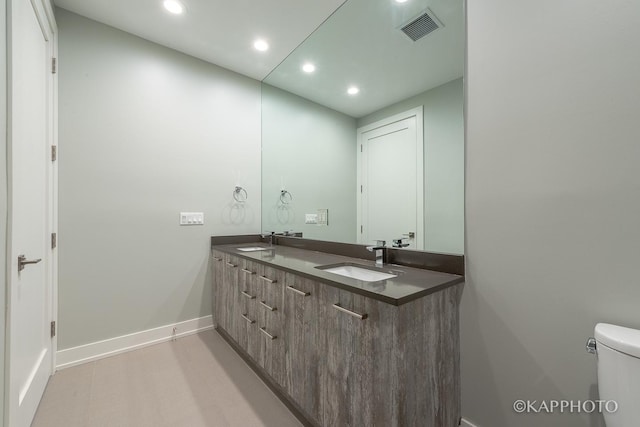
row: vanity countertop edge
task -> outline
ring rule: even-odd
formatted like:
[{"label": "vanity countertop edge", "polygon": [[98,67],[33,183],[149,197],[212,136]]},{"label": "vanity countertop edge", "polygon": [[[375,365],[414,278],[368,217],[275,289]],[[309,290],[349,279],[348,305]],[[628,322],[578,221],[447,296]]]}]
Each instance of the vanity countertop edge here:
[{"label": "vanity countertop edge", "polygon": [[[380,269],[399,273],[397,277],[375,282],[367,282],[334,274],[321,270],[316,267],[334,264],[348,263],[371,268],[377,268],[374,261],[315,251],[284,246],[261,243],[238,242],[231,244],[218,244],[212,245],[212,249],[244,259],[308,278],[341,289],[355,293],[393,305],[399,306],[425,296],[464,282],[464,276],[460,275],[394,264],[386,264]],[[237,250],[241,247],[250,247],[260,246],[268,249],[259,251],[248,252]]]}]

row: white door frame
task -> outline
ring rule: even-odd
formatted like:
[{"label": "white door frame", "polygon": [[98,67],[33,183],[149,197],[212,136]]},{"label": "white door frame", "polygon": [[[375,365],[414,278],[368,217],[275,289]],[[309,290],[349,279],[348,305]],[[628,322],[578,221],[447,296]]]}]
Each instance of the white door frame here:
[{"label": "white door frame", "polygon": [[[7,242],[11,242],[13,234],[13,214],[12,210],[14,190],[12,156],[12,134],[11,130],[12,122],[12,57],[21,53],[13,52],[12,19],[12,0],[7,0],[7,146],[7,183],[8,187],[7,198]],[[12,258],[12,250],[8,244],[6,264],[7,268],[6,280],[7,284],[7,303],[5,317],[7,321],[5,340],[5,362],[4,371],[5,375],[4,420],[4,425],[10,425],[10,420],[14,417],[11,413],[16,397],[11,395],[10,385],[11,373],[10,359],[11,331],[11,315],[12,269],[17,267],[17,261]],[[57,40],[58,32],[53,9],[50,0],[29,0],[46,40],[49,41],[49,53],[52,59],[57,58],[58,52]],[[57,233],[58,225],[58,172],[57,161],[47,162],[47,226],[46,235]],[[48,310],[51,320],[57,323],[58,281],[58,261],[57,250],[53,250],[43,253],[43,260],[46,270],[47,285],[50,297]],[[58,147],[58,80],[56,72],[52,77],[48,90],[48,132],[50,145]],[[51,373],[55,372],[56,363],[57,335],[51,341],[51,351],[49,363],[51,367]]]},{"label": "white door frame", "polygon": [[416,249],[420,250],[424,249],[424,158],[424,141],[423,118],[423,105],[383,119],[357,129],[357,185],[356,190],[358,195],[357,200],[357,240],[359,244],[369,244],[373,242],[363,242],[362,225],[363,214],[361,185],[363,185],[363,179],[362,175],[364,158],[360,154],[362,151],[363,137],[365,133],[412,117],[416,117],[416,161],[417,183],[416,189],[417,213],[417,225],[415,243]]}]

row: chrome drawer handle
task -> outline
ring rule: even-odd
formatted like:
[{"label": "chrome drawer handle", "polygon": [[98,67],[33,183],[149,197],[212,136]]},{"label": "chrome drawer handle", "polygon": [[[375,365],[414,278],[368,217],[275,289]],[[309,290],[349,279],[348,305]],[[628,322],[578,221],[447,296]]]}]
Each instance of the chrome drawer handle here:
[{"label": "chrome drawer handle", "polygon": [[249,299],[255,299],[256,297],[251,295],[244,291],[241,291],[241,294]]},{"label": "chrome drawer handle", "polygon": [[222,258],[216,257],[215,256],[213,257],[214,259],[215,260],[219,262],[223,260]]},{"label": "chrome drawer handle", "polygon": [[334,308],[340,311],[348,314],[361,320],[367,319],[368,315],[365,313],[366,314],[361,314],[348,310],[344,308],[338,303],[334,304],[333,305],[333,309]]},{"label": "chrome drawer handle", "polygon": [[245,319],[249,324],[254,324],[255,322],[255,320],[251,320],[251,319],[247,317],[247,314],[242,314],[241,317]]},{"label": "chrome drawer handle", "polygon": [[266,327],[261,327],[260,330],[262,333],[266,335],[269,339],[273,340],[277,338],[277,336],[276,335],[272,335],[267,332],[265,328]]},{"label": "chrome drawer handle", "polygon": [[260,276],[261,279],[269,283],[277,283],[277,281],[278,280],[274,279],[273,280],[268,278],[264,276]]},{"label": "chrome drawer handle", "polygon": [[234,268],[237,267],[237,264],[234,264],[230,262],[226,262],[227,265]]},{"label": "chrome drawer handle", "polygon": [[310,294],[310,292],[305,292],[297,289],[293,287],[288,285],[286,288],[286,289],[291,291],[299,295],[304,296],[309,296]]},{"label": "chrome drawer handle", "polygon": [[268,305],[267,305],[265,301],[260,301],[260,304],[268,310],[271,311],[276,311],[277,309],[277,307],[272,307]]},{"label": "chrome drawer handle", "polygon": [[247,269],[244,269],[244,267],[241,271],[247,274],[254,275],[252,274],[256,274],[256,272],[251,271]]}]

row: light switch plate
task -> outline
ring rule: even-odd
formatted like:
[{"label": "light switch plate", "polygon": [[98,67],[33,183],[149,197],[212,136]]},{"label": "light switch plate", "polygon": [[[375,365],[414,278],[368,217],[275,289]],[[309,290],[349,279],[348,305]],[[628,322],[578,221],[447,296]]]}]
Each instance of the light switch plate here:
[{"label": "light switch plate", "polygon": [[318,215],[316,214],[305,214],[305,224],[317,224],[318,222]]},{"label": "light switch plate", "polygon": [[317,212],[317,224],[320,225],[328,225],[328,209],[318,209]]},{"label": "light switch plate", "polygon": [[180,225],[204,225],[204,212],[180,212]]}]

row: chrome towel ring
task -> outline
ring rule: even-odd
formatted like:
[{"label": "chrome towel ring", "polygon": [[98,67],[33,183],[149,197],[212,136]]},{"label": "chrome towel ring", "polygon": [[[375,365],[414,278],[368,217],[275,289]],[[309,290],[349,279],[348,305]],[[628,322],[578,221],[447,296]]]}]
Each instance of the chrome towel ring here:
[{"label": "chrome towel ring", "polygon": [[280,200],[282,204],[288,204],[292,202],[292,195],[289,191],[282,189],[280,195]]},{"label": "chrome towel ring", "polygon": [[234,191],[233,194],[233,198],[238,202],[243,203],[247,200],[248,196],[247,192],[244,188],[240,186],[236,186]]}]

